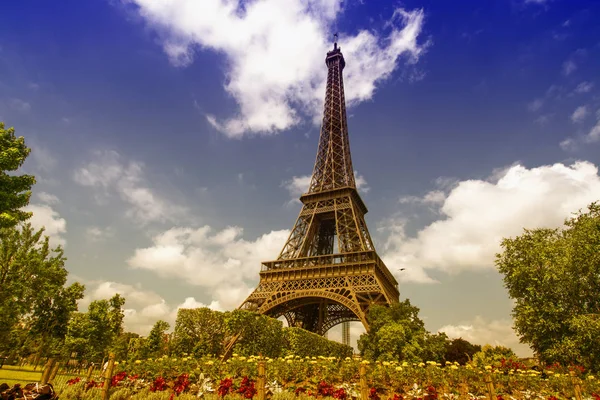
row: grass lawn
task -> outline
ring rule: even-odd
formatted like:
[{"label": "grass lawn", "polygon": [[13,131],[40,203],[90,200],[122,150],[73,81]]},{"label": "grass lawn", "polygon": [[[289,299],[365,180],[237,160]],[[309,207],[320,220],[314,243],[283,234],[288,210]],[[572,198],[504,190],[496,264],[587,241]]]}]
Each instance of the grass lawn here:
[{"label": "grass lawn", "polygon": [[40,380],[41,376],[41,371],[34,372],[32,368],[22,368],[11,366],[5,366],[0,369],[0,383],[6,382],[10,385],[16,383],[25,383],[36,382]]}]

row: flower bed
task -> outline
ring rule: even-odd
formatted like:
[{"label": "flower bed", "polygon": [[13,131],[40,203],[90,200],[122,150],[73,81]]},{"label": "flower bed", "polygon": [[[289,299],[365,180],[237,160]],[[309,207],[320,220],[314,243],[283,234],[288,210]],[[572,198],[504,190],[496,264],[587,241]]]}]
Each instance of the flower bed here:
[{"label": "flower bed", "polygon": [[[473,400],[488,397],[490,381],[498,400],[569,399],[574,398],[574,381],[578,384],[582,393],[582,400],[600,400],[600,382],[592,375],[580,369],[553,366],[542,371],[527,368],[523,365],[510,362],[502,362],[498,365],[479,368],[448,363],[444,365],[437,363],[378,362],[374,363],[351,358],[339,359],[332,357],[302,357],[290,355],[284,358],[273,359],[263,358],[266,366],[265,395],[273,399],[332,398],[346,400],[360,397],[360,364],[365,366],[366,387],[368,399],[423,400],[454,399],[460,397]],[[112,388],[111,399],[141,399],[148,400],[192,396],[210,399],[224,398],[251,399],[257,396],[257,365],[259,357],[235,356],[223,363],[213,358],[192,359],[163,357],[158,359],[117,363],[111,383]],[[98,385],[84,382],[73,382],[71,386],[61,394],[61,400],[94,398],[99,393]]]}]

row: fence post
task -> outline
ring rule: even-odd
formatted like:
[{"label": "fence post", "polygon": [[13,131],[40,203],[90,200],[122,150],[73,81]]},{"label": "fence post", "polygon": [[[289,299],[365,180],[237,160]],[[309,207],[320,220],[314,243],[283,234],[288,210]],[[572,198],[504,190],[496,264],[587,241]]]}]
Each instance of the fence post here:
[{"label": "fence post", "polygon": [[266,370],[265,361],[262,360],[258,362],[257,388],[257,400],[264,400],[265,398],[266,373]]},{"label": "fence post", "polygon": [[54,360],[53,358],[49,358],[43,369],[41,378],[40,383],[43,384],[47,384],[49,379],[52,368],[54,364]]},{"label": "fence post", "polygon": [[468,394],[468,385],[465,380],[464,382],[459,385],[459,399],[462,400],[467,400],[469,399]]},{"label": "fence post", "polygon": [[366,365],[364,364],[360,364],[359,374],[360,378],[360,392],[361,400],[367,400],[369,396],[366,373]]},{"label": "fence post", "polygon": [[579,380],[576,376],[574,371],[569,372],[571,376],[571,380],[574,387],[574,391],[575,399],[578,400],[582,400],[581,387],[580,381]]},{"label": "fence post", "polygon": [[114,353],[110,352],[109,355],[108,363],[106,371],[105,370],[104,380],[101,399],[104,400],[108,400],[110,395],[110,388],[112,379],[112,375],[114,366],[114,357],[115,359]]},{"label": "fence post", "polygon": [[93,363],[89,366],[86,378],[86,382],[89,382],[91,380],[94,368],[95,368],[95,365]]},{"label": "fence post", "polygon": [[53,383],[56,376],[60,367],[60,362],[56,362],[52,370],[51,371],[48,381],[48,382]]},{"label": "fence post", "polygon": [[491,375],[490,373],[486,373],[485,376],[485,381],[488,393],[488,399],[491,400],[495,400],[495,393],[493,384],[492,380]]}]

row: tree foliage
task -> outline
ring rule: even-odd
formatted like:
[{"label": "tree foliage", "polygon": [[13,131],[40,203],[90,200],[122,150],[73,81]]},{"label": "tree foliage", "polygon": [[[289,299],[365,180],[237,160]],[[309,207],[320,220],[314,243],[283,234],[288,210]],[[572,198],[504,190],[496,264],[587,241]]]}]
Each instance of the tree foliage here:
[{"label": "tree foliage", "polygon": [[160,320],[155,323],[148,336],[146,344],[148,351],[148,357],[158,357],[162,356],[165,352],[165,337],[166,331],[171,327],[168,323],[162,320]]},{"label": "tree foliage", "polygon": [[115,294],[110,300],[96,300],[91,302],[86,313],[79,312],[73,313],[67,327],[67,334],[65,344],[65,350],[67,354],[78,353],[78,358],[96,361],[100,361],[114,346],[118,344],[118,339],[123,332],[123,323],[124,313],[122,308],[126,300],[120,294]]},{"label": "tree foliage", "polygon": [[565,221],[565,227],[558,229],[525,229],[522,236],[502,240],[503,253],[497,255],[496,264],[504,277],[504,282],[510,297],[516,301],[513,310],[516,331],[520,335],[521,341],[530,345],[541,360],[546,362],[579,363],[588,368],[598,369],[600,347],[600,302],[600,204],[592,203],[586,212],[580,212]]},{"label": "tree foliage", "polygon": [[0,228],[8,228],[13,227],[19,223],[24,221],[31,217],[32,213],[20,209],[28,205],[31,194],[31,187],[35,182],[35,178],[30,175],[10,175],[6,172],[13,172],[20,168],[31,151],[25,144],[24,137],[16,137],[14,128],[5,129],[4,123],[0,121]]},{"label": "tree foliage", "polygon": [[473,355],[478,352],[482,349],[480,345],[475,345],[461,338],[457,338],[452,340],[448,343],[444,357],[446,361],[454,362],[458,362],[459,364],[464,365],[468,362],[472,360]]},{"label": "tree foliage", "polygon": [[34,230],[28,222],[23,225],[0,229],[0,324],[4,329],[0,329],[0,350],[23,346],[23,335],[15,333],[20,329],[25,329],[29,332],[26,336],[29,341],[33,341],[43,348],[48,346],[55,339],[60,345],[66,334],[66,326],[71,312],[77,310],[77,301],[83,297],[84,287],[77,282],[65,287],[68,273],[64,266],[66,259],[60,246],[51,250],[48,237],[43,237],[44,229]]},{"label": "tree foliage", "polygon": [[374,360],[396,360],[419,361],[425,356],[437,358],[445,352],[441,350],[440,342],[446,341],[445,336],[430,335],[426,330],[423,322],[418,316],[419,308],[413,306],[407,298],[405,301],[387,307],[381,306],[372,306],[367,317],[370,327],[369,333],[362,334],[358,342],[358,347],[363,357]]}]

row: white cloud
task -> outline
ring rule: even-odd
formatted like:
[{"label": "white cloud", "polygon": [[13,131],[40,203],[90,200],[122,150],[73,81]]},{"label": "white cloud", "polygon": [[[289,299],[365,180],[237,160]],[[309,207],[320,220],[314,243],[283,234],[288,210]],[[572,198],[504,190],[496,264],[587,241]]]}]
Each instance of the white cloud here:
[{"label": "white cloud", "polygon": [[586,106],[584,105],[585,106],[580,106],[575,109],[571,116],[571,118],[572,122],[576,123],[580,123],[584,121],[588,114],[588,110]]},{"label": "white cloud", "polygon": [[526,344],[521,344],[512,326],[512,321],[508,320],[493,320],[489,321],[480,316],[476,316],[472,321],[464,321],[455,325],[446,325],[437,330],[440,332],[445,332],[450,339],[461,338],[475,344],[484,345],[489,344],[493,346],[503,346],[511,348],[519,357],[531,357],[532,351]]},{"label": "white cloud", "polygon": [[[299,123],[302,115],[320,116],[324,94],[326,71],[324,63],[325,52],[331,48],[332,30],[336,17],[341,11],[342,0],[258,0],[251,2],[236,0],[127,0],[136,5],[139,13],[161,36],[164,50],[175,65],[186,66],[192,62],[196,49],[207,49],[224,55],[227,60],[225,89],[239,104],[239,113],[221,122],[215,115],[207,115],[208,122],[229,137],[241,137],[245,134],[273,134]],[[406,55],[411,63],[416,62],[427,46],[417,43],[423,25],[424,15],[422,10],[406,11],[397,8],[384,28],[387,32],[378,34],[364,29],[353,35],[341,33],[340,40],[347,62],[345,73],[347,103],[351,104],[370,99],[378,85],[396,69],[400,58]]]},{"label": "white cloud", "polygon": [[44,226],[45,230],[44,235],[49,236],[50,238],[50,243],[52,247],[59,245],[66,246],[66,240],[63,236],[66,232],[66,220],[60,216],[58,212],[54,210],[48,205],[31,204],[23,208],[26,212],[33,212],[32,217],[28,220],[35,229],[40,229]]},{"label": "white cloud", "polygon": [[[576,150],[583,144],[590,144],[595,143],[600,141],[600,108],[596,113],[596,120],[595,124],[591,127],[587,134],[583,135],[583,136],[567,138],[560,143],[561,148],[566,151],[572,151]],[[585,114],[587,116],[587,108]],[[572,117],[576,115],[574,113]],[[582,120],[585,117],[581,117]]]},{"label": "white cloud", "polygon": [[169,203],[154,192],[145,182],[143,171],[144,164],[132,161],[125,163],[116,151],[97,151],[95,155],[96,160],[91,162],[75,171],[74,180],[81,185],[100,189],[97,200],[101,202],[108,196],[110,190],[116,191],[122,200],[131,205],[126,215],[141,223],[174,221],[185,212],[184,208]]},{"label": "white cloud", "polygon": [[54,195],[46,192],[41,192],[37,194],[37,196],[41,202],[50,205],[54,205],[60,203],[60,201],[57,196]]},{"label": "white cloud", "polygon": [[[311,175],[305,175],[303,176],[294,176],[289,180],[283,182],[281,186],[285,188],[289,193],[291,197],[290,204],[299,203],[298,197],[300,196],[308,191],[311,180]],[[358,173],[358,171],[354,171],[355,183],[358,191],[364,193],[368,193],[370,189],[366,180],[363,176]]]},{"label": "white cloud", "polygon": [[593,126],[583,140],[587,143],[594,143],[600,141],[600,115],[597,120],[595,125]]},{"label": "white cloud", "polygon": [[101,228],[96,226],[91,226],[86,229],[86,235],[89,241],[94,242],[98,242],[103,241],[113,236],[114,236],[114,230],[109,227],[105,228]]},{"label": "white cloud", "polygon": [[584,81],[580,83],[579,83],[575,89],[574,92],[579,94],[583,93],[587,93],[591,91],[593,89],[594,85],[594,83],[592,82]]},{"label": "white cloud", "polygon": [[528,106],[529,111],[534,112],[535,112],[541,109],[543,105],[544,101],[543,100],[538,98],[529,103]]},{"label": "white cloud", "polygon": [[9,107],[14,110],[18,112],[26,113],[30,111],[31,110],[31,106],[29,102],[16,98],[14,98],[9,100]]},{"label": "white cloud", "polygon": [[407,237],[403,220],[389,221],[383,229],[389,235],[381,258],[388,264],[407,269],[401,273],[394,271],[399,280],[427,283],[435,282],[427,275],[426,270],[436,270],[453,273],[465,270],[482,270],[494,268],[494,255],[499,252],[502,238],[515,236],[522,233],[523,228],[552,227],[562,226],[564,219],[600,198],[600,177],[596,166],[588,162],[579,161],[571,165],[555,164],[529,169],[518,164],[497,172],[489,180],[468,180],[459,182],[446,196],[438,211],[444,217],[421,229],[415,237]]},{"label": "white cloud", "polygon": [[577,64],[572,60],[567,60],[563,63],[562,68],[563,74],[567,76],[574,72],[577,68]]},{"label": "white cloud", "polygon": [[254,287],[258,279],[261,262],[276,258],[289,234],[286,230],[269,232],[250,242],[241,238],[242,228],[232,226],[215,233],[208,225],[197,229],[189,228],[172,228],[154,237],[152,247],[137,249],[127,263],[133,268],[151,271],[163,278],[181,279],[192,285],[200,286],[209,289],[207,293],[223,307],[227,309],[239,306]]},{"label": "white cloud", "polygon": [[124,321],[125,330],[138,333],[142,335],[147,335],[150,331],[153,325],[159,320],[163,320],[169,323],[173,330],[177,313],[180,308],[193,308],[208,307],[216,310],[220,310],[220,305],[214,301],[209,305],[199,302],[193,297],[188,297],[180,304],[173,306],[169,305],[162,297],[155,292],[143,289],[139,284],[135,286],[111,281],[88,281],[82,280],[88,289],[84,298],[78,303],[80,311],[85,311],[91,302],[95,300],[109,299],[118,293],[125,298],[124,312],[125,316]]},{"label": "white cloud", "polygon": [[414,196],[403,196],[398,200],[402,204],[420,204],[437,205],[442,203],[445,201],[446,195],[444,191],[440,190],[432,190],[422,197]]}]

